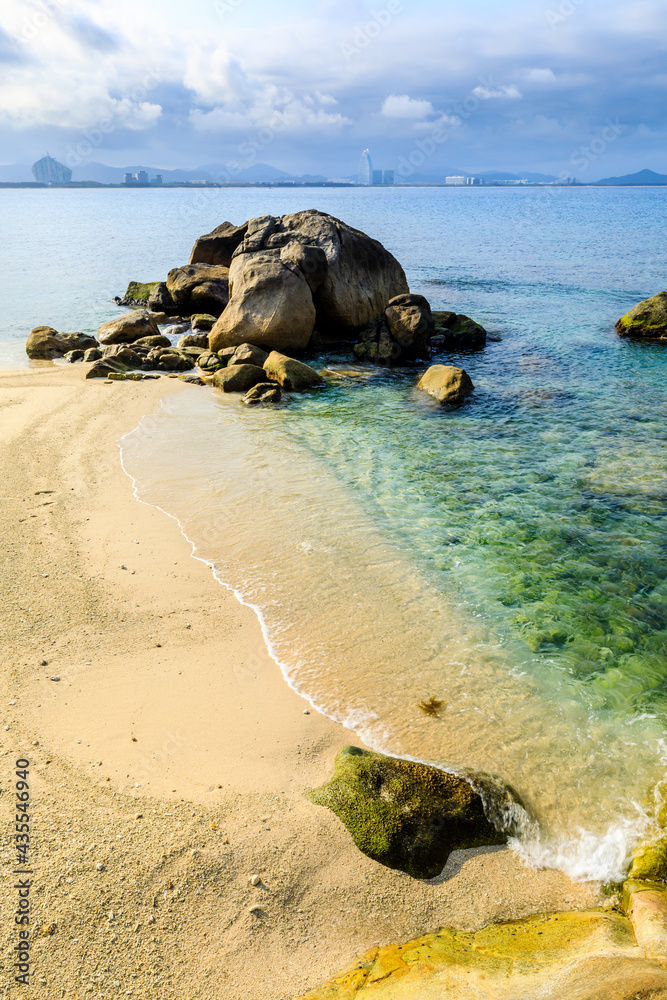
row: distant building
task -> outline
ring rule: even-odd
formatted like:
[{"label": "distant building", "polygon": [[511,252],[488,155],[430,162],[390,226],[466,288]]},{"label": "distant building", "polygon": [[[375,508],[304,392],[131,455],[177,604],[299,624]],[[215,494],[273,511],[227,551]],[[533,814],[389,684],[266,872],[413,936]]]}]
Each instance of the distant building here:
[{"label": "distant building", "polygon": [[395,172],[392,170],[385,170],[383,174],[383,184],[386,185],[391,186],[395,184]]},{"label": "distant building", "polygon": [[466,184],[472,186],[478,186],[483,184],[484,182],[482,178],[474,177],[466,177]]},{"label": "distant building", "polygon": [[124,178],[123,183],[126,186],[132,186],[136,184],[136,179],[134,174],[128,172],[124,174]]},{"label": "distant building", "polygon": [[136,174],[136,179],[138,184],[148,184],[149,180],[147,172],[145,170],[141,170]]},{"label": "distant building", "polygon": [[35,179],[38,183],[57,184],[67,184],[71,182],[72,176],[72,170],[68,168],[53,158],[47,155],[35,163],[32,167],[32,172]]},{"label": "distant building", "polygon": [[151,184],[158,186],[161,186],[163,183],[163,176],[159,174],[155,176],[155,178],[151,180]]},{"label": "distant building", "polygon": [[372,181],[373,185],[382,185],[383,181],[383,171],[374,169],[372,176]]},{"label": "distant building", "polygon": [[445,184],[448,186],[462,186],[466,184],[466,176],[449,176],[445,178]]},{"label": "distant building", "polygon": [[358,185],[370,186],[373,182],[373,171],[372,162],[369,150],[367,148],[362,154],[359,166],[358,177]]}]

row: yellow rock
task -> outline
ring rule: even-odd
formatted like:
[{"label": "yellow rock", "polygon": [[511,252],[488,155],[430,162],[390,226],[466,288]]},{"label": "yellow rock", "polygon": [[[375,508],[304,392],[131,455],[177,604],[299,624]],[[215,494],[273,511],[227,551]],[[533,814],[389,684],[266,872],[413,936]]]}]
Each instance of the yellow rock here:
[{"label": "yellow rock", "polygon": [[331,980],[302,996],[299,1000],[433,1000],[537,1000],[633,1000],[637,995],[655,1000],[667,1000],[667,971],[643,956],[634,939],[629,919],[614,909],[603,909],[538,915],[519,921],[492,925],[471,933],[447,928],[403,944],[372,949]]},{"label": "yellow rock", "polygon": [[632,925],[636,940],[646,957],[667,967],[667,886],[652,882],[628,879],[623,886],[623,904]]}]

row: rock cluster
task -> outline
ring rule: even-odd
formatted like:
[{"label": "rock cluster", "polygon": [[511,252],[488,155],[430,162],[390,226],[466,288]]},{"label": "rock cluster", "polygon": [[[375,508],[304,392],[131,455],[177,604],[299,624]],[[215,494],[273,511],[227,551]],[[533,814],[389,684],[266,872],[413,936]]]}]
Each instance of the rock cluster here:
[{"label": "rock cluster", "polygon": [[[277,217],[266,215],[251,219],[239,227],[227,222],[197,240],[187,265],[170,269],[165,281],[130,282],[123,298],[116,301],[133,309],[100,325],[96,338],[82,334],[60,334],[47,326],[33,329],[26,346],[30,357],[94,362],[88,377],[96,378],[110,370],[110,347],[132,348],[130,353],[116,353],[113,365],[141,371],[187,372],[198,362],[201,374],[190,378],[212,382],[224,391],[244,391],[248,402],[275,402],[282,390],[293,392],[324,385],[321,375],[291,355],[345,349],[358,359],[381,365],[407,364],[431,359],[433,346],[450,351],[483,347],[487,336],[482,327],[464,315],[432,312],[426,297],[410,293],[402,266],[381,243],[325,212],[310,210]],[[432,367],[419,385],[447,405],[460,405],[473,387],[464,371],[436,390]]]}]

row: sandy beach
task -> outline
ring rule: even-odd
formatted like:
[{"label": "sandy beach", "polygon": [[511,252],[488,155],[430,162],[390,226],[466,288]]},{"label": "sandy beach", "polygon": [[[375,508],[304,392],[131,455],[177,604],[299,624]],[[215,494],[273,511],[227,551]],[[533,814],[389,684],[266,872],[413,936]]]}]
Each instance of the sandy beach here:
[{"label": "sandy beach", "polygon": [[[219,1000],[289,1000],[332,975],[363,950],[450,926],[473,930],[493,921],[556,910],[591,907],[601,901],[596,885],[576,884],[559,872],[530,870],[508,847],[453,853],[441,878],[424,884],[362,856],[335,815],[306,801],[304,793],[329,778],[335,753],[356,736],[318,713],[289,688],[266,648],[258,619],[196,559],[173,518],[134,499],[131,480],[122,469],[117,442],[171,392],[209,392],[173,379],[108,383],[84,380],[86,367],[46,364],[0,373],[0,404],[2,471],[2,728],[0,788],[11,786],[15,757],[31,759],[34,802],[34,983],[37,993],[52,998],[127,996]],[[0,796],[7,857],[11,853],[12,800]],[[5,879],[1,892],[6,913],[13,907],[13,891]],[[1,925],[4,953],[12,946],[13,926]]]}]

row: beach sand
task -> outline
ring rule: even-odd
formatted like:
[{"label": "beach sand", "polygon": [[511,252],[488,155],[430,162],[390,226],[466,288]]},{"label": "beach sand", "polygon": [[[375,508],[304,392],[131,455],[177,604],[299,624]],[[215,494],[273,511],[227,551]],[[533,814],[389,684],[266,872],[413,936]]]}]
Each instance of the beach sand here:
[{"label": "beach sand", "polygon": [[[106,384],[84,378],[86,367],[46,364],[0,375],[2,573],[0,781],[5,871],[13,862],[13,770],[16,757],[32,760],[33,980],[36,995],[52,998],[127,996],[187,1000],[288,1000],[327,978],[372,945],[405,940],[446,925],[469,929],[541,911],[588,907],[600,902],[597,886],[575,884],[559,872],[529,869],[511,849],[490,848],[453,854],[441,879],[425,884],[376,864],[358,851],[336,816],[307,802],[303,793],[328,779],[337,749],[357,740],[352,732],[322,716],[288,686],[268,652],[256,614],[216,581],[207,565],[195,560],[174,519],[134,499],[131,481],[121,467],[117,441],[172,392],[209,392],[174,379]],[[5,957],[15,944],[16,891],[6,877],[0,890],[5,917],[0,932]]]}]

